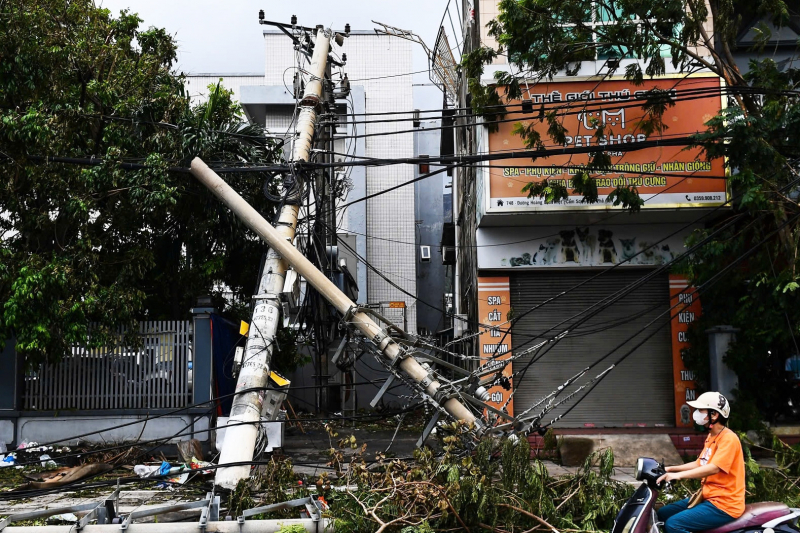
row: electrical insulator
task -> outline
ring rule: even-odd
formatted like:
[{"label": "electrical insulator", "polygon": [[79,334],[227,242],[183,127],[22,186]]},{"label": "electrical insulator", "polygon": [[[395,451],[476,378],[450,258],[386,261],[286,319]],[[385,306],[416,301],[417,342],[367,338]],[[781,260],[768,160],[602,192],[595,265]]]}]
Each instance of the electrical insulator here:
[{"label": "electrical insulator", "polygon": [[347,59],[347,57],[346,53],[343,53],[342,56],[342,62],[345,63],[346,63]]},{"label": "electrical insulator", "polygon": [[349,23],[346,23],[345,26],[345,34],[349,36],[351,32],[351,27]]},{"label": "electrical insulator", "polygon": [[[344,74],[344,76],[340,82],[339,81],[338,89],[335,93],[335,98],[346,98],[350,93],[350,83],[347,74]],[[347,60],[343,53],[343,62]]]},{"label": "electrical insulator", "polygon": [[265,18],[265,13],[263,9],[261,10],[259,10],[258,16],[259,20],[262,20],[262,22]]},{"label": "electrical insulator", "polygon": [[297,72],[294,75],[293,83],[294,97],[299,99],[302,95],[304,90],[304,84],[302,79]]},{"label": "electrical insulator", "polygon": [[488,391],[485,387],[481,386],[476,389],[476,390],[474,394],[475,397],[479,400],[484,402],[489,400],[490,399],[490,395]]},{"label": "electrical insulator", "polygon": [[292,15],[291,18],[291,22],[292,26],[296,26],[297,24],[297,17],[296,15]]}]

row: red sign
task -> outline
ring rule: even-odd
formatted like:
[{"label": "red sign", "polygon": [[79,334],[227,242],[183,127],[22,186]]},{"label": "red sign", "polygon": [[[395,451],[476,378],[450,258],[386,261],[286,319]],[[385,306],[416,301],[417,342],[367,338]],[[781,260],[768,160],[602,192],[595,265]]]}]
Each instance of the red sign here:
[{"label": "red sign", "polygon": [[682,356],[682,350],[688,347],[687,332],[690,324],[696,320],[701,314],[701,305],[695,287],[690,287],[685,277],[669,274],[670,302],[672,316],[671,325],[674,383],[675,419],[676,427],[693,427],[691,414],[692,410],[686,402],[696,399],[696,390],[694,373],[686,368]]},{"label": "red sign", "polygon": [[[512,326],[508,321],[508,316],[511,309],[510,300],[510,286],[508,277],[478,277],[478,311],[479,323],[491,326],[487,329],[482,327],[482,332],[479,338],[481,358],[485,364],[493,360],[504,360],[511,357],[511,332],[505,333]],[[490,396],[488,404],[513,416],[513,399],[508,399],[512,389],[508,390],[498,385],[488,389]],[[511,381],[512,363],[508,363],[503,370],[503,375]]]}]

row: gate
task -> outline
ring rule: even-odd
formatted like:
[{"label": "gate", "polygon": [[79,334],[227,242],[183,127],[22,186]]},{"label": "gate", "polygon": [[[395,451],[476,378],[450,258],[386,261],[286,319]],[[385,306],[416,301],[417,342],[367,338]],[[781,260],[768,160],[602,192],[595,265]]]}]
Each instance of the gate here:
[{"label": "gate", "polygon": [[117,333],[114,345],[102,348],[90,348],[86,346],[74,346],[71,353],[64,356],[59,363],[42,365],[37,369],[26,374],[23,401],[24,409],[44,411],[57,410],[149,409],[156,408],[176,408],[188,406],[192,400],[192,358],[191,345],[192,327],[190,321],[140,321],[138,334],[143,342],[137,349],[125,345],[122,332]]}]

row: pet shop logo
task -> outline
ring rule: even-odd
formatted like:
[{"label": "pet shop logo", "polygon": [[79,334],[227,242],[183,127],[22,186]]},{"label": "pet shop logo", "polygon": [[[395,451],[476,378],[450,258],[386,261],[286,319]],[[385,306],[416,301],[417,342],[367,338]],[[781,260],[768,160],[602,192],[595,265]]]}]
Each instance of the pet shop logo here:
[{"label": "pet shop logo", "polygon": [[589,112],[583,112],[578,115],[578,120],[582,122],[583,126],[587,129],[597,129],[601,126],[608,127],[619,127],[624,129],[626,125],[625,112],[625,108],[614,111],[600,110]]}]

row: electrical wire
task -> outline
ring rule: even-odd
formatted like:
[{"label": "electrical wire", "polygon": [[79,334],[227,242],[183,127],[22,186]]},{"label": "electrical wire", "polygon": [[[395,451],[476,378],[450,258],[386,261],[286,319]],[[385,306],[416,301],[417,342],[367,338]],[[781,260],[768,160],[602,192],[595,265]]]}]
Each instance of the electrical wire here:
[{"label": "electrical wire", "polygon": [[[697,219],[682,227],[629,258],[618,263],[603,271],[568,291],[576,290],[587,283],[593,281],[607,272],[632,261],[637,257],[645,252],[649,249],[658,245],[662,242],[698,223],[705,218],[712,215],[739,197],[732,197],[728,201],[709,212],[703,214]],[[395,284],[376,269],[363,257],[345,243],[344,246],[360,259],[371,269],[384,279],[406,295],[435,310],[447,314],[444,310],[420,299],[414,295]],[[514,319],[517,320],[523,317],[527,314],[563,295],[558,295],[553,299],[545,302],[539,306],[528,310],[520,316]],[[478,323],[478,327],[484,327],[488,329],[497,329],[497,326],[493,327],[489,325]],[[510,328],[505,331],[504,337],[510,332]],[[606,219],[595,222],[600,223],[605,221]],[[502,345],[502,338],[498,345]],[[623,212],[612,215],[617,216]]]},{"label": "electrical wire", "polygon": [[[101,433],[106,431],[118,429],[144,423],[161,418],[174,415],[195,409],[199,409],[203,406],[213,403],[212,409],[218,408],[217,404],[223,400],[251,392],[263,392],[284,390],[280,387],[256,387],[246,389],[223,395],[201,402],[194,403],[189,405],[152,415],[148,414],[142,418],[132,421],[106,427],[102,429],[65,437],[55,441],[42,443],[38,443],[36,447],[62,445],[61,443],[73,441],[78,441],[83,438]],[[315,389],[320,387],[314,385],[298,386],[292,387],[292,390]],[[369,380],[367,381],[354,383],[353,385],[361,385],[374,384],[382,380]]]},{"label": "electrical wire", "polygon": [[[583,316],[580,320],[582,324],[617,302],[653,278],[669,270],[672,266],[689,257],[696,251],[713,241],[713,237],[731,226],[738,219],[734,217],[707,237],[684,252],[669,262],[651,271],[646,275],[616,292],[551,327],[539,334],[539,338]],[[516,322],[541,306],[534,306],[512,320]],[[560,341],[559,337],[569,331],[570,327],[565,327],[556,335],[552,336],[550,340]],[[499,344],[497,349],[490,359],[494,359],[504,354],[498,353],[503,340],[507,337],[508,333],[505,333]],[[577,287],[573,287],[544,302],[546,303],[576,289]],[[598,277],[599,275],[588,279],[578,285],[578,287]],[[522,346],[532,342],[536,338],[528,340]],[[612,267],[604,272],[610,271]]]},{"label": "electrical wire", "polygon": [[[776,91],[764,88],[723,86],[691,89],[673,89],[669,91],[677,96],[673,99],[664,96],[665,100],[672,102],[688,101],[727,94],[744,94],[800,97],[800,91]],[[647,102],[654,96],[659,96],[663,93],[654,93],[649,95],[624,97],[620,96],[609,96],[604,99],[582,100],[543,103],[538,106],[538,111],[550,111],[569,108],[579,105],[584,107],[608,105],[608,101],[619,100],[627,103],[634,102]],[[490,112],[530,114],[521,110],[527,103],[487,106],[484,113],[465,113],[453,115],[452,119],[479,118]],[[101,115],[81,114],[82,117],[145,124],[172,129],[180,129],[178,125],[161,121],[149,121],[112,115]],[[396,114],[434,113],[441,114],[445,109],[360,113],[342,113],[337,116],[382,116]],[[217,133],[243,138],[264,139],[265,135],[252,135],[222,130],[211,130]],[[684,78],[675,84],[690,85],[694,83],[706,83],[709,78]],[[413,115],[402,119],[389,119],[373,121],[358,121],[364,124],[385,122],[417,120]],[[519,121],[519,119],[484,120],[483,125],[497,124],[506,122]],[[292,120],[284,135],[275,135],[275,138],[286,138],[296,117],[297,99]],[[555,116],[565,116],[586,112],[582,110],[555,114]],[[389,135],[419,131],[415,129],[387,132]],[[445,129],[471,126],[455,124],[435,129]],[[471,110],[471,108],[449,108],[448,111],[458,111]],[[303,71],[298,67],[289,67],[283,72],[293,69]],[[643,107],[635,103],[623,107]],[[510,111],[519,107],[520,111]]]},{"label": "electrical wire", "polygon": [[[616,351],[620,349],[637,336],[645,331],[665,314],[669,314],[674,309],[682,306],[682,309],[663,324],[628,352],[619,362],[623,360],[654,335],[659,330],[667,324],[673,319],[682,311],[686,309],[692,303],[679,301],[679,302],[671,306],[665,311],[659,314],[648,323],[611,350],[605,355],[585,368],[556,390],[517,416],[522,416],[545,401],[551,399],[565,391],[569,385],[585,374],[592,368],[604,360]],[[508,404],[519,386],[527,371],[533,363],[545,355],[541,354],[529,362],[523,370],[521,375],[516,381],[515,389],[509,397],[505,404]],[[559,405],[570,399],[578,392],[583,389],[584,385],[569,395],[563,400],[554,405],[548,405],[537,418],[537,422],[545,412],[554,409]],[[726,267],[722,273],[717,273],[710,281],[714,282],[723,274],[749,255],[749,252],[737,258],[730,264]],[[613,369],[617,363],[615,364],[595,378],[595,380],[604,378],[606,373]],[[706,281],[701,287],[705,290],[710,284]],[[682,294],[690,289],[688,287],[678,294]],[[700,292],[700,286],[693,292]],[[675,297],[674,294],[671,299]]]},{"label": "electrical wire", "polygon": [[[506,104],[505,108],[509,107],[513,110],[506,110],[502,114],[527,115],[534,115],[533,111],[523,111],[521,107],[536,105],[539,116],[533,116],[529,118],[497,119],[484,120],[480,125],[488,125],[527,120],[543,120],[542,113],[559,111],[552,116],[563,117],[585,113],[589,108],[608,106],[610,101],[621,100],[624,105],[617,105],[614,109],[632,109],[641,108],[655,97],[672,103],[710,98],[741,92],[735,87],[725,86],[691,89],[674,89],[669,91],[670,96],[661,92],[638,97],[634,96],[624,99],[611,97],[602,99],[582,100],[535,104]],[[366,124],[391,123],[421,120],[413,116],[395,119],[361,120],[346,121],[347,124],[353,123]],[[486,113],[461,113],[447,117],[451,119],[483,118]],[[776,95],[793,96],[800,96],[800,91],[783,91]],[[747,90],[745,94],[771,94],[770,90],[760,91],[753,91]],[[469,127],[470,123],[435,129]],[[581,110],[571,110],[577,106],[581,106]],[[422,128],[422,130],[430,130],[433,128]],[[687,84],[683,80],[678,83]]]},{"label": "electrical wire", "polygon": [[[320,417],[294,418],[273,421],[263,420],[252,422],[230,422],[223,427],[225,428],[248,425],[290,422],[324,422],[357,420],[386,419],[418,409],[423,403],[417,403],[402,409],[388,412],[359,415],[340,415]],[[157,443],[157,447],[163,445],[168,441],[185,436],[192,436],[198,433],[208,433],[212,429],[187,429],[196,422],[192,420],[178,432],[162,437],[125,443],[107,447],[77,452],[72,452],[54,457],[55,461],[70,458],[79,458],[129,448],[135,445],[146,445]],[[41,460],[34,459],[26,462],[15,462],[15,466],[26,466],[40,464]],[[206,416],[212,412],[215,407],[214,405],[198,416]],[[148,451],[139,453],[137,457],[151,453],[155,448]],[[35,447],[52,446],[52,444],[40,444]],[[106,428],[105,431],[112,428]]]},{"label": "electrical wire", "polygon": [[[713,242],[713,237],[737,221],[737,217],[732,218],[726,224],[716,230],[705,239],[689,250],[684,255],[692,253],[701,246]],[[608,305],[604,305],[603,308],[607,308],[607,306],[614,303],[627,294],[622,292],[626,289],[621,289],[620,291],[594,304],[597,305],[606,302]],[[565,323],[574,319],[582,315],[587,310],[584,310],[563,321],[543,333],[546,333],[561,326]],[[550,346],[546,352],[532,359],[522,371],[522,378],[532,364],[541,359],[552,346]],[[646,282],[658,273],[654,271],[629,286],[636,285],[640,285]],[[553,338],[559,342],[561,339],[560,335],[563,335],[565,331],[571,331],[568,327],[561,333]],[[581,320],[584,322],[596,314],[596,312]],[[761,214],[757,220],[750,223],[751,226],[758,220],[762,219],[765,215]],[[737,235],[745,231],[749,225],[737,232]],[[680,292],[680,295],[690,288],[688,287]],[[515,357],[521,356],[523,354],[517,354]],[[529,341],[522,345],[531,342]],[[669,298],[672,299],[674,295]],[[515,349],[520,347],[518,345]]]},{"label": "electrical wire", "polygon": [[[697,292],[701,292],[721,279],[730,270],[752,254],[790,223],[800,219],[800,214],[788,219],[780,225],[766,237],[735,259],[728,265],[715,274],[705,282],[696,288]],[[546,428],[550,426],[567,415],[584,399],[591,393],[594,388],[608,375],[608,371],[598,376],[586,393],[564,413],[546,425],[541,427]],[[612,364],[611,369],[616,367],[639,348],[647,339],[646,338],[632,348],[616,361]],[[683,309],[689,307],[690,303],[679,302],[677,305],[683,305]],[[658,328],[661,329],[671,322],[666,321]],[[610,355],[612,351],[595,364],[597,364]],[[661,316],[658,316],[648,326]]]}]

